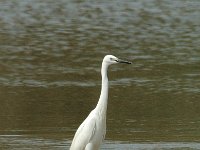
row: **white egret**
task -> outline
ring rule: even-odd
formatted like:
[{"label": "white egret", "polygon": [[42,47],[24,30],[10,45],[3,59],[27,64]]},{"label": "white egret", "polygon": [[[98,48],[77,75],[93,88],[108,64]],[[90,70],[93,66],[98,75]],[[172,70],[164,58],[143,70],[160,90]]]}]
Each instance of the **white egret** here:
[{"label": "white egret", "polygon": [[126,61],[119,59],[116,57],[112,55],[106,55],[103,60],[101,69],[102,83],[101,92],[99,100],[94,110],[92,110],[88,116],[79,127],[77,131],[76,132],[71,145],[70,150],[97,150],[99,149],[101,144],[104,139],[106,132],[106,113],[107,109],[108,89],[108,83],[107,70],[109,65],[113,64],[122,63],[131,64],[131,62]]}]

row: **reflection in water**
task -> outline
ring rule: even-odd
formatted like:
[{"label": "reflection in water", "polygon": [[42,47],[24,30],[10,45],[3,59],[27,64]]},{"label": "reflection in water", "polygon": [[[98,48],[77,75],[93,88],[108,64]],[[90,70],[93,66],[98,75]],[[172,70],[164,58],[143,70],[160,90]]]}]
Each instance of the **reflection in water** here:
[{"label": "reflection in water", "polygon": [[110,86],[107,127],[106,143],[102,149],[139,149],[176,149],[199,148],[200,134],[199,130],[200,122],[200,105],[199,101],[200,83],[200,73],[199,69],[200,61],[200,27],[199,13],[200,4],[198,0],[189,1],[185,0],[169,1],[145,0],[124,2],[119,0],[103,1],[69,1],[61,0],[53,1],[29,0],[11,1],[1,0],[0,5],[0,113],[0,146],[4,149],[64,149],[68,147],[75,131],[79,125],[96,104],[100,93],[100,70],[102,58],[107,54],[111,54],[134,61],[133,65],[128,67],[115,66],[111,67],[109,72]]}]

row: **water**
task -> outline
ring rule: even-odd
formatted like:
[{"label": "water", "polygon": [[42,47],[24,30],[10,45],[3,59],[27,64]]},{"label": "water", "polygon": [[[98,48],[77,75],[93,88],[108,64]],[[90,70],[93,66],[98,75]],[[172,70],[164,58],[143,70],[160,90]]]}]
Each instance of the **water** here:
[{"label": "water", "polygon": [[200,2],[196,0],[180,0],[172,1],[146,0],[122,1],[118,0],[104,1],[67,1],[63,0],[53,1],[29,0],[11,1],[1,0],[0,5],[0,123],[0,148],[4,150],[17,150],[40,149],[57,150],[68,149],[75,131],[79,125],[96,104],[99,96],[101,83],[100,70],[102,58],[107,54],[111,54],[133,61],[132,65],[120,65],[112,66],[109,71],[110,87],[107,123],[107,135],[102,149],[134,149],[138,150],[151,149],[182,149],[200,149],[200,101],[200,67],[200,27]]}]

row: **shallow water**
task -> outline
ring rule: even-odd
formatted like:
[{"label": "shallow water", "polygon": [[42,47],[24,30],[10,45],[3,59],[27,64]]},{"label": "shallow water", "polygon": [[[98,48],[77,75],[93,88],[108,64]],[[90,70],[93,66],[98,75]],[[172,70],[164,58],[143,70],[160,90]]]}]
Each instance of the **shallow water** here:
[{"label": "shallow water", "polygon": [[[69,149],[69,148],[71,141],[64,140],[58,139],[48,139],[39,137],[21,136],[14,135],[10,136],[2,136],[0,137],[1,143],[1,147],[2,149],[11,150],[24,150],[31,149],[58,150]],[[181,143],[173,142],[167,143],[163,142],[149,143],[139,143],[135,144],[131,143],[125,143],[117,141],[105,141],[104,145],[102,145],[102,149],[109,150],[119,150],[123,149],[127,150],[131,149],[138,150],[155,150],[161,149],[165,150],[172,149],[179,149],[183,150],[194,149],[199,149],[200,145],[199,143],[192,142],[188,143]]]},{"label": "shallow water", "polygon": [[29,0],[11,1],[1,0],[0,5],[0,124],[0,149],[21,149],[68,149],[74,134],[78,126],[95,106],[99,96],[101,84],[100,70],[102,58],[107,54],[112,54],[118,57],[128,59],[134,63],[130,65],[116,65],[109,68],[110,90],[109,97],[106,140],[101,149],[200,149],[200,81],[200,27],[200,2],[196,0],[191,1],[187,0],[164,1],[152,0],[128,1],[124,2],[119,0],[103,1],[70,1],[63,0],[53,1]]}]

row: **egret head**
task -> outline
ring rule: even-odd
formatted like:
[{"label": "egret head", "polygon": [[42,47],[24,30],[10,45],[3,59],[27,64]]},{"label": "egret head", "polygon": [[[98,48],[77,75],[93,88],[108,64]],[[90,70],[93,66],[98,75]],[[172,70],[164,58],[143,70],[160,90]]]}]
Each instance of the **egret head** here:
[{"label": "egret head", "polygon": [[103,62],[104,62],[109,65],[114,64],[120,63],[131,64],[131,62],[120,59],[112,55],[106,55],[103,60]]}]

